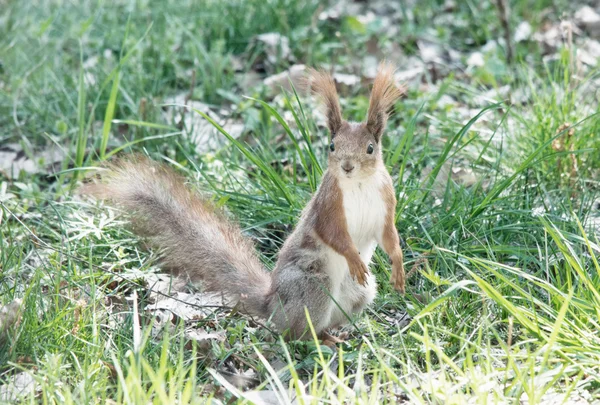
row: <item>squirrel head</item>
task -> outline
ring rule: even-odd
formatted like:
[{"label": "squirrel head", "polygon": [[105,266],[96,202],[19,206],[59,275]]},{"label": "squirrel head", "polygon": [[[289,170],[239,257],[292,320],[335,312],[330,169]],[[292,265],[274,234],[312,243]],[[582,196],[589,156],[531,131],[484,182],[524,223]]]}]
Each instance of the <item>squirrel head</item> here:
[{"label": "squirrel head", "polygon": [[312,91],[319,97],[324,104],[327,122],[331,135],[331,142],[329,146],[329,170],[339,178],[366,178],[375,173],[378,165],[382,162],[381,147],[381,138],[389,116],[389,111],[395,101],[401,96],[402,92],[395,84],[394,75],[394,67],[390,64],[384,62],[380,64],[370,97],[370,101],[366,121],[359,123],[348,122],[343,120],[337,92],[333,78],[327,72],[312,70],[310,74],[310,82]]}]

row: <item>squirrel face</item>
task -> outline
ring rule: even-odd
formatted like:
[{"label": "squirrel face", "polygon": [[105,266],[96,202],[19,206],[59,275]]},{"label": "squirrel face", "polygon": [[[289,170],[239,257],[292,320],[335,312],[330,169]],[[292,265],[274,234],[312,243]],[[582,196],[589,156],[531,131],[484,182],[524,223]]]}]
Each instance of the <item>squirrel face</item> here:
[{"label": "squirrel face", "polygon": [[363,179],[374,174],[377,168],[378,163],[382,161],[381,150],[381,146],[375,136],[370,133],[365,123],[350,123],[344,121],[338,131],[339,132],[333,134],[332,140],[329,146],[329,156],[328,161],[329,170],[339,178],[356,179]]},{"label": "squirrel face", "polygon": [[335,83],[332,77],[325,71],[310,70],[309,86],[324,104],[328,127],[332,136],[332,141],[329,148],[329,170],[339,178],[364,178],[373,174],[377,169],[378,163],[382,161],[380,140],[387,123],[389,111],[402,92],[395,84],[393,66],[385,62],[380,64],[371,93],[366,121],[361,123],[350,123],[343,120]]}]

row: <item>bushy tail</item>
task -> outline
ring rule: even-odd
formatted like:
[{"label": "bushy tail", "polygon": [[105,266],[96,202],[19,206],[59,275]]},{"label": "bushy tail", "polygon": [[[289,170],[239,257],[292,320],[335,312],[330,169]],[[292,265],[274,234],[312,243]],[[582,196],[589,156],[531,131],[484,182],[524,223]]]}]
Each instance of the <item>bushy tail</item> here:
[{"label": "bushy tail", "polygon": [[165,268],[172,272],[185,274],[193,283],[200,283],[205,291],[224,293],[228,298],[241,303],[245,312],[260,316],[267,316],[266,297],[271,284],[270,276],[256,256],[252,241],[243,236],[239,227],[231,223],[213,209],[210,204],[190,190],[184,183],[184,179],[169,168],[141,156],[135,156],[111,163],[101,175],[101,180],[84,186],[82,191],[97,198],[110,200],[128,212],[136,233],[148,238],[151,243],[162,251]]}]

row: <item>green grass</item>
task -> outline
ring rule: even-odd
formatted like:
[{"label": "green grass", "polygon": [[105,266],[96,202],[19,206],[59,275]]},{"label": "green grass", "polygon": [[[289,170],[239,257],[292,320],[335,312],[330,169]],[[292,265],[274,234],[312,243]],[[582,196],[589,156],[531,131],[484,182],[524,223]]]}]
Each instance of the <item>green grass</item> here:
[{"label": "green grass", "polygon": [[[372,265],[380,284],[377,301],[349,328],[350,340],[334,352],[313,342],[284,342],[261,323],[218,307],[190,321],[177,316],[162,324],[146,309],[157,268],[156,257],[129,231],[120,213],[79,197],[74,189],[99,161],[137,150],[176,167],[197,188],[231,213],[254,240],[267,267],[273,267],[277,253],[320,180],[326,162],[328,139],[312,99],[292,91],[274,97],[262,86],[243,88],[241,76],[254,69],[266,75],[283,71],[294,61],[311,65],[336,63],[344,73],[358,72],[370,42],[387,51],[399,46],[406,56],[419,54],[418,41],[431,40],[459,51],[465,57],[502,33],[493,3],[458,2],[451,24],[432,31],[431,21],[444,16],[443,6],[432,0],[397,10],[406,20],[395,34],[380,16],[367,23],[352,14],[333,21],[318,18],[328,5],[301,0],[174,2],[0,2],[0,144],[18,143],[32,159],[54,144],[65,151],[65,158],[51,173],[0,175],[0,307],[22,299],[20,321],[0,333],[0,392],[21,371],[34,378],[35,391],[18,399],[25,403],[158,403],[259,402],[261,394],[279,402],[378,403],[510,403],[528,398],[529,404],[580,397],[600,400],[600,211],[599,202],[600,146],[596,69],[573,72],[573,49],[561,48],[556,59],[544,59],[536,42],[518,44],[515,66],[506,66],[502,46],[486,52],[484,66],[467,74],[450,66],[446,76],[436,79],[431,71],[397,103],[384,140],[384,159],[394,179],[398,198],[397,227],[404,240],[405,266],[413,274],[402,297],[387,284],[390,269],[385,255],[378,251]],[[189,129],[165,113],[163,104],[180,95],[208,104],[221,118],[188,110],[210,124],[220,147],[201,154]],[[542,10],[552,5],[551,20],[578,7],[557,2],[531,1],[513,5],[512,25],[526,18],[537,30]],[[289,38],[290,57],[269,62],[255,35],[275,31]],[[342,106],[349,119],[363,119],[368,103],[368,88],[358,86],[342,91]],[[514,104],[493,95],[484,101],[481,96],[508,84]],[[240,137],[230,135],[223,111],[245,127]],[[193,340],[189,331],[213,334],[209,339]],[[230,375],[245,373],[247,384],[243,387]],[[473,172],[468,182],[454,169]],[[451,105],[439,105],[444,95],[456,101]]]}]

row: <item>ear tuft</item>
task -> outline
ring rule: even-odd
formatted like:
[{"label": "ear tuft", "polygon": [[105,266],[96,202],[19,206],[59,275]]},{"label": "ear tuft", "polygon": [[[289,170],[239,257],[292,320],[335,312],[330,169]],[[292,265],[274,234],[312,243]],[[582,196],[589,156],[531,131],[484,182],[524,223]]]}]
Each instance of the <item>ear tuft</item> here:
[{"label": "ear tuft", "polygon": [[323,70],[316,70],[311,68],[308,71],[307,83],[311,90],[320,100],[324,104],[327,121],[327,124],[333,138],[341,127],[343,122],[338,96],[334,80],[330,74]]},{"label": "ear tuft", "polygon": [[391,64],[383,61],[379,66],[371,94],[367,120],[367,128],[378,142],[384,130],[389,116],[389,110],[397,99],[403,94],[403,90],[399,89],[396,85],[394,77],[395,67]]}]

